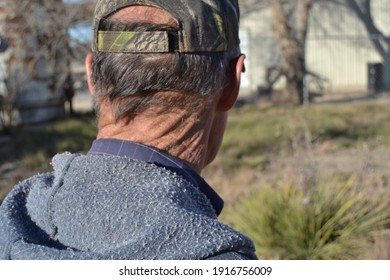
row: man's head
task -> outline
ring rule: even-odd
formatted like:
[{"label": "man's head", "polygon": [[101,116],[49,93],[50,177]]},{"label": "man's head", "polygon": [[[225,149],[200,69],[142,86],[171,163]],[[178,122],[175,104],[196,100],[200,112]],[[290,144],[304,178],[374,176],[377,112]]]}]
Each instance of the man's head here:
[{"label": "man's head", "polygon": [[[238,92],[240,71],[243,59],[240,52],[238,35],[239,11],[237,0],[122,0],[118,1],[98,0],[94,21],[94,34],[92,46],[93,54],[87,57],[87,67],[90,87],[95,97],[100,113],[99,121],[106,117],[102,108],[108,108],[112,113],[111,121],[128,123],[146,111],[153,112],[162,119],[167,112],[187,112],[187,115],[179,114],[181,118],[191,116],[201,119],[207,119],[205,112],[211,108],[226,111],[233,105]],[[212,126],[214,116],[207,116]]]}]

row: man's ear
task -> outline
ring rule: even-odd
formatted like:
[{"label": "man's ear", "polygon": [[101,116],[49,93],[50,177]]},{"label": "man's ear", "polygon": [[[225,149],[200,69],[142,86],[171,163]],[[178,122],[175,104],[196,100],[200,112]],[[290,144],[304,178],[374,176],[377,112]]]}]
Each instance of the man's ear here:
[{"label": "man's ear", "polygon": [[228,86],[224,89],[219,100],[217,108],[219,110],[225,112],[231,109],[234,105],[238,97],[238,95],[240,87],[241,78],[241,74],[245,68],[244,67],[245,54],[244,56],[243,54],[241,55],[235,59],[233,69],[235,70],[230,72]]},{"label": "man's ear", "polygon": [[91,94],[94,94],[94,86],[92,80],[92,67],[93,55],[94,54],[90,53],[86,56],[85,63],[86,71],[88,87]]}]

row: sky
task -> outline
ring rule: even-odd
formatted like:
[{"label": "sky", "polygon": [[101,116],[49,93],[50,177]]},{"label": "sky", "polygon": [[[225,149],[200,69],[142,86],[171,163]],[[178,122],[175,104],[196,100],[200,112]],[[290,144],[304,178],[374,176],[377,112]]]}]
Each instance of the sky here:
[{"label": "sky", "polygon": [[86,23],[81,23],[71,28],[70,28],[69,32],[71,39],[80,43],[87,43],[91,41],[92,37],[92,26],[90,23],[84,22]]},{"label": "sky", "polygon": [[[71,39],[78,42],[83,44],[85,43],[89,43],[92,39],[92,27],[91,23],[87,22],[83,22],[71,28],[70,27],[69,33],[71,37]],[[86,0],[81,1],[79,0],[63,0],[63,2],[68,3],[86,2]],[[95,0],[88,0],[91,1],[97,1]]]}]

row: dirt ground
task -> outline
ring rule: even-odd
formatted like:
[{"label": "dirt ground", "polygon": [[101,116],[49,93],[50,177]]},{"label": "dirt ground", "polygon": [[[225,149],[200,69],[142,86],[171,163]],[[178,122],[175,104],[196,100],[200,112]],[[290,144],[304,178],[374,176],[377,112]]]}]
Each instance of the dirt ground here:
[{"label": "dirt ground", "polygon": [[292,156],[284,157],[276,157],[272,158],[268,166],[263,171],[258,171],[248,168],[242,168],[235,174],[226,174],[220,169],[214,166],[210,166],[203,174],[205,178],[221,195],[227,203],[233,202],[239,197],[246,194],[264,184],[289,184],[300,185],[305,181],[315,178],[329,178],[333,176],[342,176],[346,178],[352,178],[360,185],[365,186],[371,190],[377,192],[385,192],[390,196],[390,148],[382,148],[371,149],[367,147],[363,147],[359,149],[348,149],[330,153],[324,152],[320,149],[313,151],[308,151],[300,152]]}]

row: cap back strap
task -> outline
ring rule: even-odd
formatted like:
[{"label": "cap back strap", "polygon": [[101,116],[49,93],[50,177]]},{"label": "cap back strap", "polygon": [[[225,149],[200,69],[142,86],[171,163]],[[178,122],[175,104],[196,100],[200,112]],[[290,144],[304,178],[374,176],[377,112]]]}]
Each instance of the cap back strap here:
[{"label": "cap back strap", "polygon": [[122,53],[169,53],[178,52],[185,53],[220,52],[224,52],[226,49],[226,44],[222,44],[213,50],[198,49],[189,51],[182,51],[180,40],[180,36],[178,32],[158,31],[98,31],[97,40],[97,51],[101,52]]},{"label": "cap back strap", "polygon": [[177,51],[178,46],[177,37],[178,37],[176,33],[163,31],[144,31],[140,32],[134,31],[98,31],[97,46],[97,51],[103,52],[132,53],[164,53]]}]

